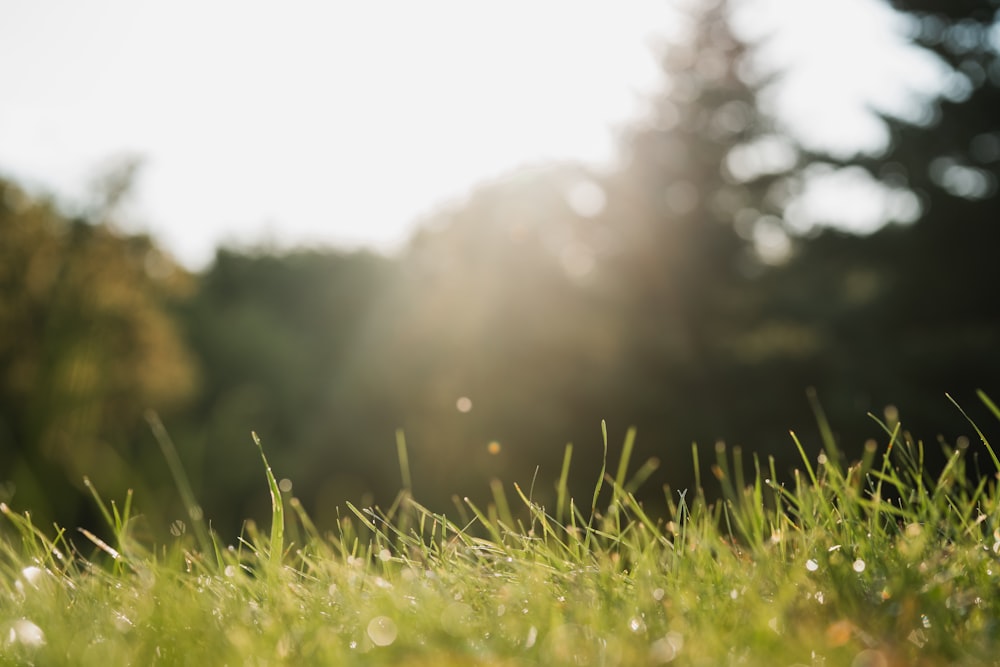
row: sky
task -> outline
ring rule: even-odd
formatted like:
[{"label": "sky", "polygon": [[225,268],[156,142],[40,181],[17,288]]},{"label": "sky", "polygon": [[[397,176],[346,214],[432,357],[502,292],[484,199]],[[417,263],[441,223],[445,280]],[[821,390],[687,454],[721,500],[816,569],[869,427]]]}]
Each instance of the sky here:
[{"label": "sky", "polygon": [[[576,160],[604,169],[614,165],[617,132],[641,117],[648,100],[661,86],[655,50],[685,27],[665,0],[482,0],[391,0],[343,1],[173,0],[0,0],[0,173],[71,202],[84,203],[98,174],[125,159],[139,158],[142,164],[123,223],[128,231],[149,231],[188,268],[204,268],[219,244],[291,246],[318,243],[391,251],[403,245],[419,220],[478,184],[522,166],[549,160]],[[846,153],[884,146],[885,130],[866,106],[907,116],[941,86],[941,66],[905,45],[907,25],[879,0],[741,0],[734,27],[745,37],[771,36],[760,57],[765,66],[793,69],[764,98],[787,130],[808,145]],[[872,226],[879,194],[871,190],[844,213],[846,226]],[[804,222],[830,198],[828,187],[806,197],[797,210]]]}]

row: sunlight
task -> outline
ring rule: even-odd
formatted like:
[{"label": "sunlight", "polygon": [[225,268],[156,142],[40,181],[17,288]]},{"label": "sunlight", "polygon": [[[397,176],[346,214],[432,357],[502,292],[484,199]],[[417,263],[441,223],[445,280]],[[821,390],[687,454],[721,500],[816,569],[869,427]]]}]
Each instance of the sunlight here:
[{"label": "sunlight", "polygon": [[[945,67],[935,56],[913,49],[907,42],[908,21],[879,0],[754,0],[741,3],[734,22],[739,35],[748,39],[766,39],[766,45],[755,60],[767,70],[782,70],[780,80],[770,86],[765,103],[780,116],[786,128],[809,148],[829,151],[843,158],[860,151],[879,151],[889,141],[886,129],[873,110],[912,121],[945,82]],[[779,29],[784,25],[795,25],[794,30]]]},{"label": "sunlight", "polygon": [[[614,153],[614,128],[632,117],[639,95],[651,91],[658,72],[647,41],[664,22],[662,6],[652,0],[585,5],[565,0],[540,5],[522,0],[484,4],[446,0],[339,4],[242,2],[147,4],[103,0],[99,8],[79,11],[75,21],[52,25],[43,9],[19,8],[21,29],[2,51],[34,54],[30,35],[44,34],[57,47],[44,58],[17,57],[19,76],[7,73],[5,127],[18,127],[17,133],[0,131],[6,154],[0,168],[16,166],[31,178],[79,197],[96,162],[124,150],[147,158],[140,185],[143,216],[135,224],[149,226],[188,263],[205,263],[219,240],[250,246],[262,240],[278,244],[319,242],[392,248],[403,242],[416,217],[475,184],[527,162],[555,159],[610,160]],[[72,100],[73,114],[65,114],[66,99]]]}]

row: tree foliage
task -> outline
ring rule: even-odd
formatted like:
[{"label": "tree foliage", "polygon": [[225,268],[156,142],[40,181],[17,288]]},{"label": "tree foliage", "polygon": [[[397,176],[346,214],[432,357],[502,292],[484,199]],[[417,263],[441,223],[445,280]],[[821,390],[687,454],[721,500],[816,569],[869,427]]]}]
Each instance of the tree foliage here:
[{"label": "tree foliage", "polygon": [[6,181],[0,183],[0,448],[10,463],[8,493],[41,512],[49,506],[65,510],[75,499],[66,486],[80,488],[85,474],[111,492],[133,485],[135,453],[146,409],[169,410],[180,406],[196,385],[196,371],[178,335],[168,305],[187,288],[187,277],[145,237],[121,235],[108,226],[66,217],[49,201],[30,195]]}]

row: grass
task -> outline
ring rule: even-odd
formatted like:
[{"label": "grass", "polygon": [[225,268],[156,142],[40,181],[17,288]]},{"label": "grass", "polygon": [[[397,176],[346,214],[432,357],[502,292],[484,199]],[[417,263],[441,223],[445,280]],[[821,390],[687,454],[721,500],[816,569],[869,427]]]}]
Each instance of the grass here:
[{"label": "grass", "polygon": [[[92,492],[114,538],[35,527],[30,516],[0,505],[9,525],[0,542],[0,664],[72,665],[498,665],[867,665],[1000,665],[1000,508],[996,485],[1000,464],[986,436],[966,448],[946,448],[947,465],[933,478],[923,466],[923,445],[889,422],[883,445],[868,444],[861,461],[845,462],[820,412],[816,412],[826,445],[818,459],[801,449],[803,470],[785,485],[777,484],[773,462],[752,459],[754,474],[744,481],[742,453],[718,446],[711,469],[724,499],[707,503],[703,488],[666,492],[667,516],[649,517],[632,493],[652,470],[646,464],[629,477],[630,432],[615,474],[602,473],[583,509],[564,492],[573,450],[566,451],[556,508],[538,506],[529,490],[493,485],[493,502],[483,509],[467,501],[450,517],[427,510],[410,496],[405,441],[397,437],[405,489],[389,509],[345,507],[337,532],[320,535],[296,499],[282,495],[257,439],[273,501],[269,538],[248,521],[244,534],[230,545],[211,532],[192,496],[166,432],[152,422],[188,509],[192,530],[175,521],[173,544],[147,546],[132,537],[135,520],[130,495],[120,507]],[[969,470],[978,452],[995,468],[986,473]],[[986,406],[1000,419],[998,407],[981,394]],[[702,471],[700,452],[693,448],[693,465]]]}]

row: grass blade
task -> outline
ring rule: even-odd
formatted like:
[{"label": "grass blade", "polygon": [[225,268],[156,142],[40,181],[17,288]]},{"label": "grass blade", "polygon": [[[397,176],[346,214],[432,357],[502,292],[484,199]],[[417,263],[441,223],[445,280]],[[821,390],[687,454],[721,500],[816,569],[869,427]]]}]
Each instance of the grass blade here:
[{"label": "grass blade", "polygon": [[192,522],[199,546],[203,553],[210,553],[213,549],[204,521],[203,510],[197,502],[174,444],[158,415],[152,411],[146,413],[147,421],[166,461],[181,497],[189,518]]},{"label": "grass blade", "polygon": [[270,541],[270,563],[276,570],[281,564],[284,546],[284,513],[283,502],[278,484],[273,474],[272,469],[267,460],[260,440],[255,432],[251,432],[252,437],[259,450],[265,469],[272,502],[272,519]]}]

